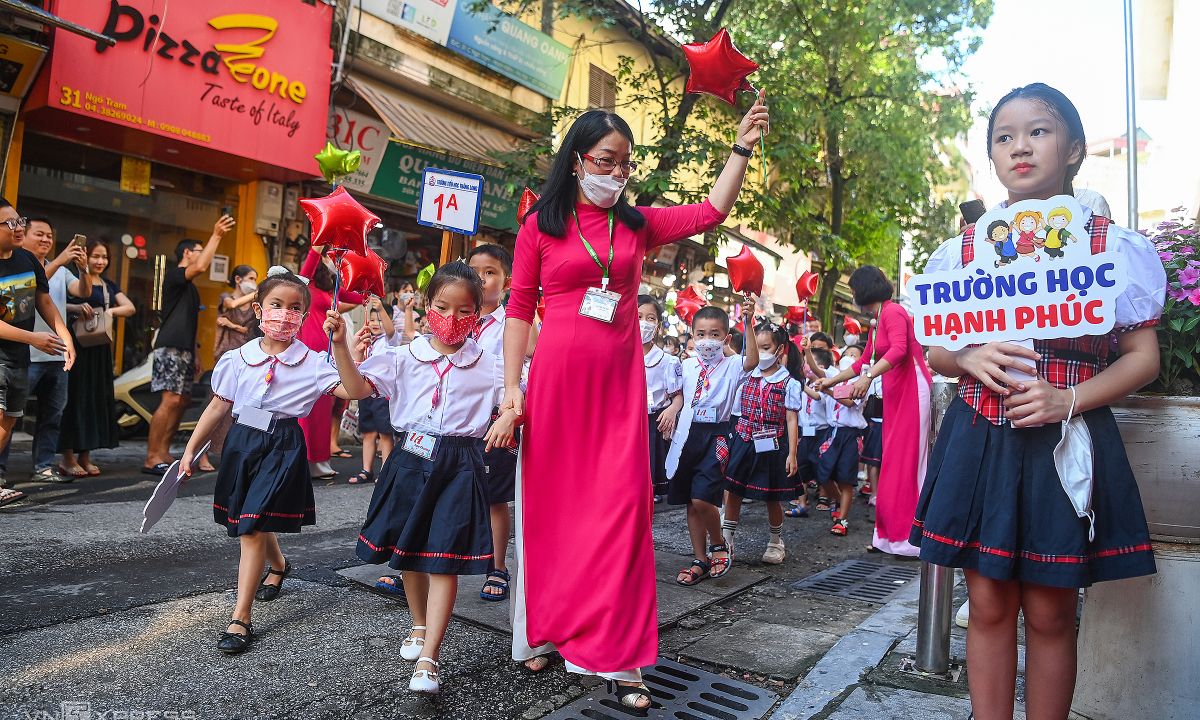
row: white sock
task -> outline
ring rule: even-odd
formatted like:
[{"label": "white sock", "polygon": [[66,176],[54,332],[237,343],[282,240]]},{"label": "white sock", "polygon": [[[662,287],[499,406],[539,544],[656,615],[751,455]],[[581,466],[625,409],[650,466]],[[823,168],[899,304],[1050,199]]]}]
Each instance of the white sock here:
[{"label": "white sock", "polygon": [[777,526],[769,525],[770,537],[770,543],[775,544],[782,544],[782,540],[781,535],[783,526],[782,523]]}]

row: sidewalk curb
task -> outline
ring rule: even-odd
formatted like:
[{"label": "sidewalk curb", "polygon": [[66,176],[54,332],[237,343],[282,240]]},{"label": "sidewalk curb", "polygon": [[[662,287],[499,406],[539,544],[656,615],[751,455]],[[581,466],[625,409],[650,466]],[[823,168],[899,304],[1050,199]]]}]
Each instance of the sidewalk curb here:
[{"label": "sidewalk curb", "polygon": [[914,581],[850,633],[842,637],[809,672],[796,688],[781,704],[772,717],[781,720],[807,720],[826,710],[829,704],[859,682],[863,675],[874,669],[901,639],[910,634],[917,626],[920,581]]}]

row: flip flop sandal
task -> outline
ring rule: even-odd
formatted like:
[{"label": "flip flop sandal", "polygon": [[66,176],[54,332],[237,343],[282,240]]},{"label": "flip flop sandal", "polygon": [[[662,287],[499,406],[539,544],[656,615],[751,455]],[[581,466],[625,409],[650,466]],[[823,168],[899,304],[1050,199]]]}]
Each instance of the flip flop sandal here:
[{"label": "flip flop sandal", "polygon": [[[480,592],[481,599],[494,602],[504,601],[508,600],[510,575],[509,571],[499,570],[494,570],[488,573],[486,582]],[[494,587],[502,589],[499,594],[493,594],[484,591],[489,587]]]},{"label": "flip flop sandal", "polygon": [[101,474],[101,470],[97,467],[89,464],[84,468],[89,476],[98,476]]},{"label": "flip flop sandal", "polygon": [[711,567],[710,563],[703,562],[699,560],[694,559],[689,567],[679,573],[679,575],[687,575],[689,579],[685,580],[676,579],[677,584],[685,586],[694,586],[710,575],[709,572]]},{"label": "flip flop sandal", "polygon": [[[728,572],[731,567],[732,561],[732,552],[727,544],[709,546],[711,568],[708,575],[713,578],[719,578]],[[711,554],[717,552],[726,552],[729,556],[725,558],[719,558],[711,557]]]},{"label": "flip flop sandal", "polygon": [[20,500],[26,497],[24,492],[6,489],[0,489],[0,507]]},{"label": "flip flop sandal", "polygon": [[[82,467],[78,467],[73,470],[69,470],[60,465],[58,469],[60,474],[69,477],[78,478],[87,477],[90,473]],[[157,471],[157,474],[161,476],[170,465],[164,464],[154,466],[155,470],[161,465],[162,469]],[[143,468],[143,472],[149,473],[149,469]]]},{"label": "flip flop sandal", "polygon": [[[529,659],[520,663],[520,667],[523,674],[528,675],[538,675],[542,673],[548,668],[551,663],[551,657],[547,655],[540,655]],[[540,668],[535,670],[529,667],[527,663],[535,660],[540,660],[544,661]]]},{"label": "flip flop sandal", "polygon": [[331,453],[331,457],[344,458],[350,458],[354,457],[352,453],[344,450],[341,450],[335,453]]},{"label": "flip flop sandal", "polygon": [[[161,477],[170,467],[171,463],[159,463],[151,467],[145,467],[144,465],[141,469],[141,474],[153,475]],[[86,475],[86,470],[84,474]]]},{"label": "flip flop sandal", "polygon": [[382,579],[378,580],[375,586],[376,589],[388,594],[406,597],[401,575],[389,575],[384,577],[391,579],[393,583],[389,583]]}]

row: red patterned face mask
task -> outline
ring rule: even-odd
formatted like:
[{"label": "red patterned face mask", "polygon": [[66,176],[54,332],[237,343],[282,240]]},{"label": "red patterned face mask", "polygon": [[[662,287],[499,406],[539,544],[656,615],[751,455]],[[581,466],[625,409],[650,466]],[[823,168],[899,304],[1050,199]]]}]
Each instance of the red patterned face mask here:
[{"label": "red patterned face mask", "polygon": [[299,311],[283,308],[274,308],[263,312],[259,327],[267,337],[280,342],[287,342],[293,339],[298,333],[301,327],[304,315]]},{"label": "red patterned face mask", "polygon": [[457,345],[465,340],[471,332],[478,325],[479,317],[477,313],[455,319],[450,316],[445,316],[430,307],[427,318],[432,334],[447,345]]}]

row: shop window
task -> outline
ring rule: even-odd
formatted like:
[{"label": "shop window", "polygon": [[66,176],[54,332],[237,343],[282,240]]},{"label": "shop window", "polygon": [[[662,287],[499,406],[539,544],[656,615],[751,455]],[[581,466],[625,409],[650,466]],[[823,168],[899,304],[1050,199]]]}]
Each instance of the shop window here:
[{"label": "shop window", "polygon": [[615,110],[616,104],[616,78],[609,73],[593,64],[589,70],[588,109],[601,109],[609,111]]}]

